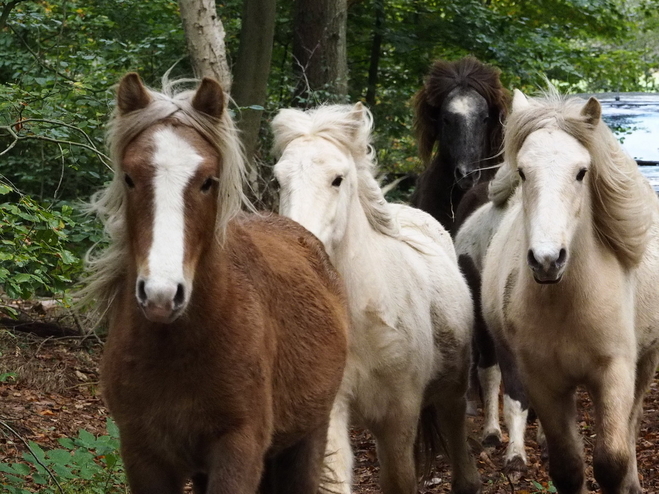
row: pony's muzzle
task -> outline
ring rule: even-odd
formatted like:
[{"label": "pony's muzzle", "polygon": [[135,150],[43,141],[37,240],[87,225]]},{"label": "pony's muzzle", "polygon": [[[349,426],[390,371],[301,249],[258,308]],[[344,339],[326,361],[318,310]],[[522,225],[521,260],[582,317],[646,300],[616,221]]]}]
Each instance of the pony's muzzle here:
[{"label": "pony's muzzle", "polygon": [[481,174],[481,170],[466,170],[460,166],[455,168],[455,177],[457,185],[463,190],[468,190],[477,185],[480,179]]},{"label": "pony's muzzle", "polygon": [[565,248],[558,250],[539,250],[529,249],[527,255],[527,263],[532,270],[535,281],[542,284],[558,283],[561,279],[563,274],[567,259],[567,252]]},{"label": "pony's muzzle", "polygon": [[136,286],[136,297],[139,305],[147,319],[153,322],[167,324],[172,322],[180,315],[187,304],[186,289],[184,283],[165,282],[161,280],[151,280],[147,278],[138,278]]}]

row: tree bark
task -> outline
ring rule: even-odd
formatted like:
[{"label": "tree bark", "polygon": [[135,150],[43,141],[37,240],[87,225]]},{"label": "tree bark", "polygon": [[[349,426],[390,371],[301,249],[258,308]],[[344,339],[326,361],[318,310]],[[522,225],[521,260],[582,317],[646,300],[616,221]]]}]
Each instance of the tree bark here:
[{"label": "tree bark", "polygon": [[[234,70],[233,97],[237,105],[241,107],[238,124],[242,132],[242,139],[248,161],[253,165],[258,142],[262,113],[261,109],[247,108],[252,106],[263,107],[266,103],[268,78],[270,73],[274,34],[276,10],[276,0],[244,0],[243,8],[239,50]],[[256,171],[255,167],[251,166],[252,176]],[[253,182],[257,177],[250,177]],[[262,186],[257,188],[262,191]]]},{"label": "tree bark", "polygon": [[229,93],[231,89],[231,75],[228,65],[224,40],[225,32],[222,23],[217,14],[215,0],[178,0],[189,53],[195,74],[197,78],[210,77],[215,78],[221,85],[225,92]]},{"label": "tree bark", "polygon": [[314,91],[327,91],[335,99],[342,100],[347,94],[348,73],[347,66],[346,40],[347,0],[295,0],[294,11],[293,70],[297,78],[295,105],[308,107]]},{"label": "tree bark", "polygon": [[379,62],[380,58],[381,50],[383,25],[385,16],[384,9],[384,0],[375,0],[374,4],[375,16],[375,20],[371,50],[368,75],[367,92],[365,98],[367,105],[372,108],[375,105],[378,79]]}]

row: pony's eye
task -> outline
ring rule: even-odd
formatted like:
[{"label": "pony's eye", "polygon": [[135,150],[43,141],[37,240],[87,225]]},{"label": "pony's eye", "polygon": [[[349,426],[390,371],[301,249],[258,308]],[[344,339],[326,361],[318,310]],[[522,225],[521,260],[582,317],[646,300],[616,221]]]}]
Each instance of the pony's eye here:
[{"label": "pony's eye", "polygon": [[488,117],[487,115],[485,118],[484,116],[483,123],[489,123],[490,119],[489,115]]},{"label": "pony's eye", "polygon": [[214,181],[214,177],[208,177],[204,182],[201,187],[201,192],[206,193],[210,190],[212,186]]},{"label": "pony's eye", "polygon": [[125,174],[124,176],[124,180],[127,186],[131,189],[133,189],[135,186],[134,182],[128,174]]},{"label": "pony's eye", "polygon": [[586,174],[587,170],[586,168],[582,168],[578,173],[576,177],[576,180],[582,182]]},{"label": "pony's eye", "polygon": [[338,187],[340,186],[342,182],[344,177],[340,175],[333,180],[332,185],[334,187]]},{"label": "pony's eye", "polygon": [[522,181],[525,181],[526,179],[525,175],[521,169],[518,169],[518,173]]}]

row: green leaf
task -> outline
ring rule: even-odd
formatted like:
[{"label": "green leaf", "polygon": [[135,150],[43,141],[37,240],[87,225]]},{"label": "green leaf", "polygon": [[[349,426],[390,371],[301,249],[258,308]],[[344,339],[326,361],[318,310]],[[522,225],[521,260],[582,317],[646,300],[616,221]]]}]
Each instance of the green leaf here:
[{"label": "green leaf", "polygon": [[29,466],[23,463],[17,463],[12,465],[14,470],[17,474],[26,476],[30,474],[32,470]]},{"label": "green leaf", "polygon": [[106,428],[110,437],[118,439],[119,437],[119,430],[114,420],[110,417],[108,417],[106,423]]},{"label": "green leaf", "polygon": [[62,449],[55,449],[48,451],[47,456],[51,459],[58,464],[64,465],[71,461],[72,456],[70,452]]}]

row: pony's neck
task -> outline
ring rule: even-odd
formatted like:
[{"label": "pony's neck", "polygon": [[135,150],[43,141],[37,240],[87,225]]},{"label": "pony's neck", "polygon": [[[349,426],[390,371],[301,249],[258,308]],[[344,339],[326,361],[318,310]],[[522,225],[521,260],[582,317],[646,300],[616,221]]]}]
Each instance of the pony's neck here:
[{"label": "pony's neck", "polygon": [[417,207],[429,213],[439,221],[447,231],[451,231],[455,220],[455,213],[459,204],[465,193],[455,182],[455,177],[452,169],[449,168],[441,155],[437,155],[427,171],[428,177],[421,182],[422,187],[419,193],[419,200],[414,202]]},{"label": "pony's neck", "polygon": [[372,227],[368,220],[357,193],[352,196],[344,237],[337,246],[334,252],[332,261],[339,271],[345,276],[349,275],[352,270],[356,267],[362,268],[371,264],[375,253],[373,247],[377,241],[377,237],[383,235]]}]

